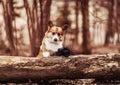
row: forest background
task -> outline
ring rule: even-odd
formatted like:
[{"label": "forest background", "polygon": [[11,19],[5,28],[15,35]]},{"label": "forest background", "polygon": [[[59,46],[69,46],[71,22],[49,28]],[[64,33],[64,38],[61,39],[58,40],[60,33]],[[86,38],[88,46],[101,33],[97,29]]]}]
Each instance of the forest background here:
[{"label": "forest background", "polygon": [[61,26],[65,24],[69,24],[69,28],[66,32],[65,35],[65,39],[64,46],[69,48],[72,52],[74,54],[78,54],[82,53],[87,54],[98,54],[115,53],[119,53],[120,51],[120,45],[119,47],[120,41],[120,10],[119,12],[120,6],[120,0],[0,0],[0,51],[0,55],[6,55],[29,56],[35,56],[38,54],[41,43],[45,32],[46,32],[49,19],[50,20],[52,20],[56,25]]}]

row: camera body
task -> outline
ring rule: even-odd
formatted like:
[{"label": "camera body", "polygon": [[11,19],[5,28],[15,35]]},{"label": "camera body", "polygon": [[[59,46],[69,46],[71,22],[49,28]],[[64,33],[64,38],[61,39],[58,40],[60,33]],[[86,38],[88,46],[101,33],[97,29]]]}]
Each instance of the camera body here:
[{"label": "camera body", "polygon": [[62,56],[66,57],[70,56],[70,50],[67,48],[66,47],[58,49],[58,51],[56,53],[57,56]]}]

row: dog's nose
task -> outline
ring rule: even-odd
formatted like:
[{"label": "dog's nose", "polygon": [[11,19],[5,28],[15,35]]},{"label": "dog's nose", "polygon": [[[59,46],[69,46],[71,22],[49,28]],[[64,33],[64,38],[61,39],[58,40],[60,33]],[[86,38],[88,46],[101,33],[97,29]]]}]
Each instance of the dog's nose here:
[{"label": "dog's nose", "polygon": [[57,42],[58,41],[55,37],[54,41]]}]

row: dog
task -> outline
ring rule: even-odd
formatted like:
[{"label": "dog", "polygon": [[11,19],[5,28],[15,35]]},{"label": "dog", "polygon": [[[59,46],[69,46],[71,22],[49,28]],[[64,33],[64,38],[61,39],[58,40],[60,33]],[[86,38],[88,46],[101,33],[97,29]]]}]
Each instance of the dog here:
[{"label": "dog", "polygon": [[65,33],[66,29],[67,31],[68,25],[65,24],[65,25],[61,27],[54,25],[52,21],[49,21],[48,24],[48,28],[46,32],[45,31],[45,35],[43,39],[42,44],[40,47],[40,50],[38,55],[36,56],[39,57],[48,57],[55,54],[59,49],[63,48],[63,45]]}]

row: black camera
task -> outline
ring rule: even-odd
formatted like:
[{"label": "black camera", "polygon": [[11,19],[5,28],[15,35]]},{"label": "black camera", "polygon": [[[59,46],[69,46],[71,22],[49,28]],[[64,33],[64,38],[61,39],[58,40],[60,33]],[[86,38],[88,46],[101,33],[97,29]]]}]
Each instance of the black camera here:
[{"label": "black camera", "polygon": [[67,48],[66,47],[58,49],[58,51],[56,53],[57,56],[62,56],[66,57],[70,56],[70,50]]}]

